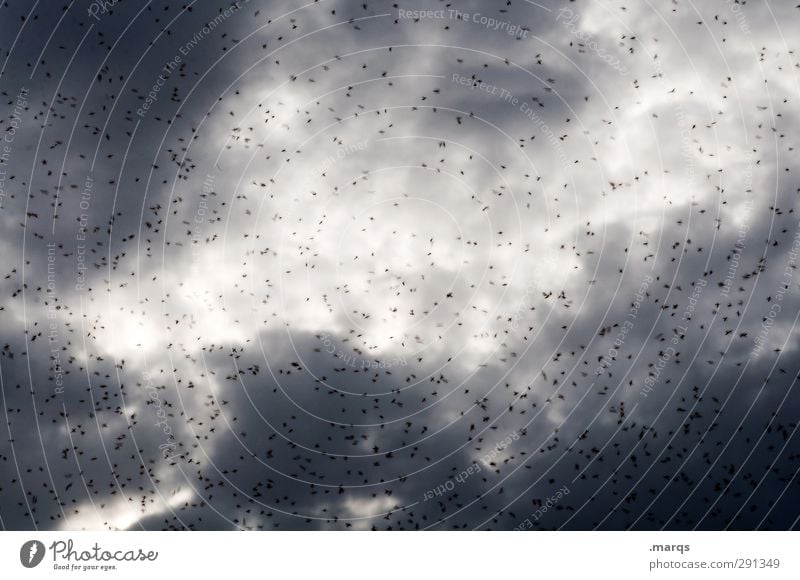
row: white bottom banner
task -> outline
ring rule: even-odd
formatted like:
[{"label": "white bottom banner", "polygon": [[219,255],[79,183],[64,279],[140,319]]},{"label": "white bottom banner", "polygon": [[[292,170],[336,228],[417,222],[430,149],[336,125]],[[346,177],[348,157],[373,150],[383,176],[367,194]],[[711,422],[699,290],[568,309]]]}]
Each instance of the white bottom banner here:
[{"label": "white bottom banner", "polygon": [[399,532],[381,533],[359,532],[34,532],[5,532],[0,535],[0,560],[3,578],[73,578],[89,576],[99,578],[169,578],[171,574],[191,575],[192,580],[240,574],[247,576],[316,578],[337,579],[381,578],[394,579],[449,577],[460,579],[536,577],[541,574],[572,577],[582,573],[605,578],[767,578],[771,579],[800,578],[797,549],[798,536],[790,532]]}]

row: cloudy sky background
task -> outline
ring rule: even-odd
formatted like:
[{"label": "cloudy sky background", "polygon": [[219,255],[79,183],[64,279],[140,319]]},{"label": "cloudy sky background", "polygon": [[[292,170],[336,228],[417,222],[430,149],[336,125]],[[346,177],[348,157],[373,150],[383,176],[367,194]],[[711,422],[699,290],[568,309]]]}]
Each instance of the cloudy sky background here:
[{"label": "cloudy sky background", "polygon": [[[798,61],[792,36],[800,17],[791,3],[763,2],[434,2],[190,3],[66,3],[59,6],[9,0],[2,5],[3,176],[0,310],[2,402],[7,430],[0,444],[0,521],[4,529],[790,529],[798,525],[797,348],[799,224],[797,214]],[[442,10],[429,18],[410,18],[407,10]]]}]

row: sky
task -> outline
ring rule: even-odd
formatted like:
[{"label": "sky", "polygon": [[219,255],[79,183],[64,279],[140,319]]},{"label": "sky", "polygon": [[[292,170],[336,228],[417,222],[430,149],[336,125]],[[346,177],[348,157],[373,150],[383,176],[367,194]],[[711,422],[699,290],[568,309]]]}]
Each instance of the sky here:
[{"label": "sky", "polygon": [[800,70],[796,50],[797,6],[777,1],[639,2],[576,1],[312,2],[5,1],[0,6],[0,387],[5,428],[0,439],[0,527],[15,530],[788,530],[800,524],[798,350],[800,223],[797,215]]}]

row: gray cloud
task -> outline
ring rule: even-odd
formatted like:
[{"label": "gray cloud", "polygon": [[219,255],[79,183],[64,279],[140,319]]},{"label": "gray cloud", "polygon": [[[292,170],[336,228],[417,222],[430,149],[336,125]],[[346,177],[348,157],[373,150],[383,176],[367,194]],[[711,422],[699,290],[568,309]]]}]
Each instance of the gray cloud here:
[{"label": "gray cloud", "polygon": [[[217,6],[120,3],[93,18],[86,3],[27,15],[23,2],[3,5],[2,132],[9,149],[2,165],[2,393],[8,434],[1,446],[0,514],[4,529],[792,529],[797,524],[796,345],[798,219],[795,214],[796,61],[787,29],[798,16],[790,6],[731,4],[615,7],[599,2],[409,4],[320,2],[307,7],[251,1]],[[399,10],[442,11],[416,20]]]}]

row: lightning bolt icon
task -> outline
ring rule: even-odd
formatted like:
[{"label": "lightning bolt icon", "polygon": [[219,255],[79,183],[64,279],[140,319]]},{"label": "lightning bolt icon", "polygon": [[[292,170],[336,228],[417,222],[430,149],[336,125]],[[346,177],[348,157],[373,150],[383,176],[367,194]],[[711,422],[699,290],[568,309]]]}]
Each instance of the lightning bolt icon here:
[{"label": "lightning bolt icon", "polygon": [[33,560],[38,551],[38,545],[35,543],[33,543],[30,548],[29,555],[29,562],[27,563],[31,563]]}]

